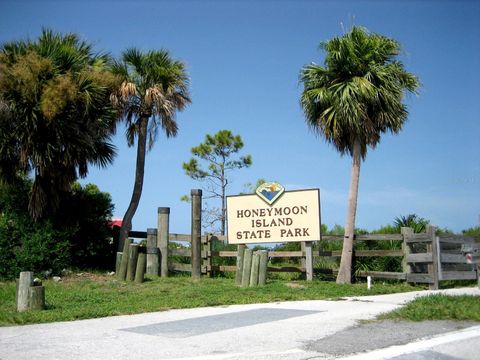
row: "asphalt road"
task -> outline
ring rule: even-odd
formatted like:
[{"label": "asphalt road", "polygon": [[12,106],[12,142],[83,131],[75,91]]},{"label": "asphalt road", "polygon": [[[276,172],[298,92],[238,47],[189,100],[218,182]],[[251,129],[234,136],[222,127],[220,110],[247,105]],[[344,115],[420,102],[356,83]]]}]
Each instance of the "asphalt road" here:
[{"label": "asphalt road", "polygon": [[[257,360],[290,359],[294,360],[315,359],[439,359],[443,360],[464,359],[477,359],[480,348],[480,323],[468,322],[430,322],[418,323],[385,321],[359,324],[359,320],[373,319],[377,315],[394,309],[418,296],[424,296],[435,292],[425,291],[388,295],[348,298],[337,301],[305,301],[175,310],[135,315],[46,324],[6,327],[0,328],[0,360],[103,359],[129,359],[225,360],[244,359]],[[452,294],[470,294],[480,296],[478,287],[437,291]]]}]

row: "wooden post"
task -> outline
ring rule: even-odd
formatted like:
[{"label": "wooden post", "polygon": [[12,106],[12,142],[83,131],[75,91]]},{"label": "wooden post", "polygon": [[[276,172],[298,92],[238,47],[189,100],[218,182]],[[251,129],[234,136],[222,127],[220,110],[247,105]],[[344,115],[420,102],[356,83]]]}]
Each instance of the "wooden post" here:
[{"label": "wooden post", "polygon": [[212,248],[212,241],[213,237],[211,234],[204,237],[205,240],[202,243],[203,247],[202,254],[203,263],[202,261],[202,271],[204,268],[204,273],[209,277],[211,277],[213,273],[212,266],[212,254],[211,256]]},{"label": "wooden post", "polygon": [[115,272],[118,276],[118,274],[120,268],[122,256],[122,252],[117,252],[116,255]]},{"label": "wooden post", "polygon": [[128,281],[134,281],[135,277],[135,271],[137,266],[138,256],[138,244],[130,244],[130,248],[129,255],[127,270],[126,279]]},{"label": "wooden post", "polygon": [[129,254],[128,254],[130,250],[131,239],[127,239],[125,240],[124,253],[122,253],[122,254],[120,266],[117,276],[118,280],[124,281],[126,278]]},{"label": "wooden post", "polygon": [[168,277],[168,254],[169,232],[169,221],[170,207],[158,207],[158,227],[157,246],[160,252],[160,273],[161,277]]},{"label": "wooden post", "polygon": [[242,283],[242,277],[244,260],[245,246],[246,248],[245,244],[240,244],[236,246],[238,247],[237,248],[236,268],[235,283],[239,287]]},{"label": "wooden post", "polygon": [[252,258],[252,264],[250,277],[249,286],[251,287],[258,286],[259,265],[260,258],[259,254],[255,253]]},{"label": "wooden post", "polygon": [[138,254],[138,259],[135,274],[135,280],[134,278],[135,283],[143,283],[144,281],[144,277],[146,269],[146,253],[142,252]]},{"label": "wooden post", "polygon": [[158,276],[160,273],[159,261],[160,253],[159,249],[157,245],[157,233],[158,233],[157,229],[149,228],[147,231],[147,237],[146,260],[146,274]]},{"label": "wooden post", "polygon": [[401,227],[401,233],[403,236],[403,241],[402,248],[403,252],[402,267],[404,273],[405,271],[407,280],[408,280],[408,274],[412,274],[412,268],[407,262],[407,258],[410,254],[411,252],[411,248],[409,244],[407,243],[407,239],[414,233],[413,229],[409,227]]},{"label": "wooden post", "polygon": [[433,283],[429,284],[429,290],[439,290],[439,264],[440,260],[438,254],[438,245],[436,234],[436,228],[428,224],[425,232],[431,236],[431,242],[427,243],[427,252],[432,253],[432,263],[428,263],[428,274],[433,278]]},{"label": "wooden post", "polygon": [[312,281],[313,279],[313,245],[311,241],[307,241],[309,242],[302,242],[303,246],[304,244],[305,258],[306,279],[308,281]]},{"label": "wooden post", "polygon": [[45,288],[42,286],[31,286],[29,287],[28,296],[28,306],[29,310],[43,310],[45,307]]},{"label": "wooden post", "polygon": [[201,274],[201,220],[202,198],[202,190],[198,189],[192,189],[191,192],[191,253],[192,275],[193,278],[200,278]]},{"label": "wooden post", "polygon": [[33,287],[33,272],[20,272],[18,283],[17,294],[17,311],[21,312],[29,309],[29,290],[32,285]]},{"label": "wooden post", "polygon": [[246,287],[249,285],[251,269],[252,261],[252,257],[253,253],[252,249],[250,249],[246,248],[244,252],[244,259],[242,275],[242,280],[241,285],[242,287]]},{"label": "wooden post", "polygon": [[263,287],[266,283],[267,274],[268,258],[268,252],[264,250],[260,252],[259,274],[258,285]]}]

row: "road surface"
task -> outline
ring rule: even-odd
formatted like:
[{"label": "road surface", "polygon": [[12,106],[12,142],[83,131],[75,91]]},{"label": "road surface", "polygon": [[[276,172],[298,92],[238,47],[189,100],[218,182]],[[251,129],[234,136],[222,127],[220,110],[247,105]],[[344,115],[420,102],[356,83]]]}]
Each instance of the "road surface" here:
[{"label": "road surface", "polygon": [[470,294],[480,296],[479,288],[463,288],[437,291],[427,291],[385,295],[348,298],[337,301],[303,301],[188,309],[58,323],[5,327],[0,328],[0,360],[78,360],[82,359],[123,360],[141,359],[186,360],[235,360],[239,359],[260,360],[286,359],[293,360],[320,359],[439,359],[443,360],[464,359],[478,359],[480,348],[480,322],[434,322],[422,323],[400,322],[358,322],[375,318],[378,314],[390,311],[417,297],[440,292],[451,294]]}]

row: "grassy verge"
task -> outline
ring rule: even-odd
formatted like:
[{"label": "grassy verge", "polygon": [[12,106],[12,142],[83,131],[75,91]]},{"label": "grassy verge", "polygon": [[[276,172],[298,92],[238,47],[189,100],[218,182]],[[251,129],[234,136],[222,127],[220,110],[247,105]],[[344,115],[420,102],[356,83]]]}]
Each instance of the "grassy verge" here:
[{"label": "grassy verge", "polygon": [[480,301],[478,296],[470,296],[466,295],[458,296],[450,296],[439,294],[432,295],[418,298],[399,309],[379,316],[379,319],[404,320],[416,321],[433,320],[463,320],[480,321]]},{"label": "grassy verge", "polygon": [[17,313],[15,309],[15,282],[0,283],[0,326],[73,320],[183,308],[237,304],[262,303],[281,301],[324,299],[337,299],[341,297],[382,294],[420,290],[404,283],[392,284],[378,284],[369,291],[364,284],[338,285],[332,282],[311,282],[299,281],[292,283],[276,280],[270,281],[265,287],[249,288],[235,287],[233,279],[215,278],[205,278],[195,281],[188,277],[173,277],[165,279],[154,277],[142,284],[125,283],[106,276],[88,276],[78,277],[74,276],[59,283],[44,281],[47,306],[45,311]]}]

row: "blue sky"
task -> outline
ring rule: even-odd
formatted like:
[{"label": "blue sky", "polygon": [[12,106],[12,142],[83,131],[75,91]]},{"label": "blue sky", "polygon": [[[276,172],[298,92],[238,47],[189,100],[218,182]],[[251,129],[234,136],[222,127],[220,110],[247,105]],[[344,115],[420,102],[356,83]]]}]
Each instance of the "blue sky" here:
[{"label": "blue sky", "polygon": [[[243,190],[246,183],[253,183],[260,178],[279,181],[289,190],[304,188],[321,188],[322,222],[331,227],[345,221],[351,162],[350,158],[341,156],[306,126],[299,102],[301,87],[297,81],[301,67],[311,62],[322,63],[324,55],[318,48],[319,43],[341,34],[352,25],[364,26],[371,31],[394,38],[402,44],[403,50],[401,57],[406,69],[419,77],[422,85],[419,95],[405,98],[411,115],[399,136],[385,135],[377,148],[369,151],[361,172],[357,227],[373,229],[392,222],[395,217],[415,213],[436,225],[457,231],[480,224],[480,21],[480,1],[474,1],[153,1],[10,1],[0,0],[0,42],[37,37],[44,26],[60,32],[74,32],[96,45],[96,49],[117,56],[126,48],[135,46],[143,50],[167,48],[173,57],[185,61],[191,80],[192,105],[178,115],[179,135],[172,140],[160,135],[154,149],[148,154],[143,196],[132,225],[137,231],[156,226],[157,207],[171,207],[171,232],[188,233],[190,224],[189,205],[180,201],[179,197],[202,185],[185,176],[181,164],[190,158],[190,148],[202,142],[206,134],[228,129],[242,136],[245,145],[243,154],[252,154],[254,166],[232,173],[228,193],[234,195]],[[115,142],[119,152],[113,165],[107,169],[91,168],[89,176],[81,181],[94,183],[111,194],[116,207],[115,216],[122,217],[130,199],[135,165],[135,150],[126,146],[123,127],[119,127]]]}]

